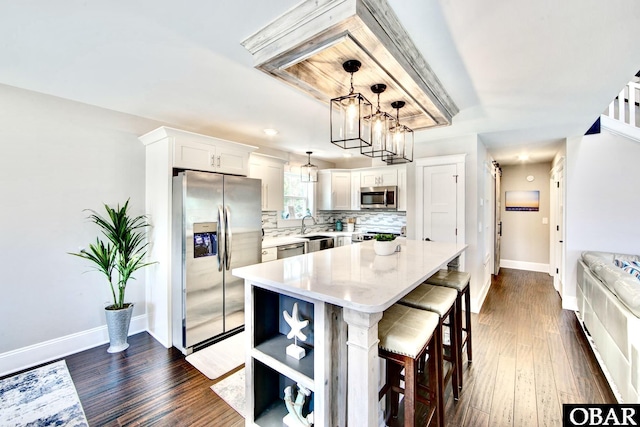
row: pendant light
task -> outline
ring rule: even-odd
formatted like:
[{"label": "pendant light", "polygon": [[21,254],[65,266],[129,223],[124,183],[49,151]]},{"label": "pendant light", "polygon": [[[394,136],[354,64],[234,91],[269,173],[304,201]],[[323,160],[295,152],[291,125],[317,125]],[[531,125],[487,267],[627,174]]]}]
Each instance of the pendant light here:
[{"label": "pendant light", "polygon": [[311,164],[310,159],[311,151],[307,151],[306,153],[308,156],[308,164],[300,166],[301,176],[301,182],[318,182],[318,166]]},{"label": "pendant light", "polygon": [[404,101],[396,101],[391,104],[392,108],[396,109],[396,123],[394,128],[390,129],[394,155],[389,155],[382,158],[388,164],[395,164],[413,162],[414,134],[413,130],[401,124],[399,120],[399,110],[406,105]]},{"label": "pendant light", "polygon": [[378,97],[376,113],[369,117],[371,132],[371,145],[365,147],[361,147],[361,153],[370,157],[379,157],[383,159],[389,156],[395,155],[392,142],[390,130],[395,127],[396,122],[395,118],[387,113],[380,110],[380,94],[386,90],[387,86],[384,84],[376,84],[370,87],[372,91]]},{"label": "pendant light", "polygon": [[351,74],[350,83],[350,91],[348,95],[331,99],[330,104],[330,112],[331,142],[336,145],[344,149],[348,149],[359,148],[370,145],[370,131],[368,124],[364,118],[370,116],[372,112],[372,105],[361,93],[354,93],[353,80],[353,74],[359,70],[361,66],[361,62],[357,60],[353,59],[343,63],[343,69],[347,72]]}]

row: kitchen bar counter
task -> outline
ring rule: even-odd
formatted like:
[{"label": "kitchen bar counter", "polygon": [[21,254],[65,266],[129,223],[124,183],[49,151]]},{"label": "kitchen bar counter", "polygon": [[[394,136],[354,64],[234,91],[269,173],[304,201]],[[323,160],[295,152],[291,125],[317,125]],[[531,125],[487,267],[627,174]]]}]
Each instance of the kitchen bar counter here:
[{"label": "kitchen bar counter", "polygon": [[[398,239],[401,250],[389,256],[377,256],[373,249],[373,241],[366,242],[235,269],[231,273],[245,279],[246,327],[250,349],[247,356],[247,425],[270,425],[255,422],[255,401],[265,400],[256,396],[253,366],[254,359],[271,360],[255,350],[254,338],[260,333],[252,329],[263,320],[255,317],[257,309],[262,312],[265,308],[252,299],[258,291],[290,296],[315,305],[315,344],[313,352],[316,379],[309,378],[314,396],[316,420],[328,425],[333,424],[345,425],[343,415],[333,413],[347,401],[347,424],[351,426],[371,426],[378,425],[378,323],[384,311],[465,250],[467,245]],[[288,372],[295,376],[295,363],[289,363],[285,356],[285,363],[274,362],[280,373],[289,378]],[[334,332],[339,330],[347,324],[347,338],[341,338]],[[346,345],[347,364],[338,359]],[[338,383],[344,379],[344,369],[347,377],[346,387]]]}]

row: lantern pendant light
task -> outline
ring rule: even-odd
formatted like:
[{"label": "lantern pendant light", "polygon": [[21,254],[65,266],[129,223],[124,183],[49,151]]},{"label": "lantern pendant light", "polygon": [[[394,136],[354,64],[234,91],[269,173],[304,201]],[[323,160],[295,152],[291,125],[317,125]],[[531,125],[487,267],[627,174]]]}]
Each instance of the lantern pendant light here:
[{"label": "lantern pendant light", "polygon": [[394,155],[389,155],[382,158],[387,164],[395,164],[413,162],[414,134],[413,130],[401,124],[399,120],[399,110],[406,105],[404,101],[396,101],[391,104],[392,108],[396,109],[396,123],[394,128],[390,129]]},{"label": "lantern pendant light", "polygon": [[361,66],[361,62],[357,60],[353,59],[343,63],[343,69],[347,72],[351,74],[350,85],[350,91],[348,95],[331,99],[330,104],[330,120],[331,142],[336,145],[344,149],[348,149],[359,148],[371,145],[370,140],[370,130],[367,122],[364,118],[372,115],[372,105],[361,93],[354,93],[353,80],[353,74],[359,70]]},{"label": "lantern pendant light", "polygon": [[318,166],[311,164],[310,159],[311,151],[307,151],[306,153],[308,156],[308,164],[300,166],[301,176],[301,182],[318,182]]},{"label": "lantern pendant light", "polygon": [[372,92],[377,94],[378,100],[376,113],[369,117],[371,132],[371,146],[361,147],[361,153],[370,157],[378,157],[382,159],[395,155],[391,137],[390,129],[394,128],[396,122],[395,118],[387,113],[380,110],[380,94],[384,92],[387,86],[384,84],[376,84],[371,87]]}]

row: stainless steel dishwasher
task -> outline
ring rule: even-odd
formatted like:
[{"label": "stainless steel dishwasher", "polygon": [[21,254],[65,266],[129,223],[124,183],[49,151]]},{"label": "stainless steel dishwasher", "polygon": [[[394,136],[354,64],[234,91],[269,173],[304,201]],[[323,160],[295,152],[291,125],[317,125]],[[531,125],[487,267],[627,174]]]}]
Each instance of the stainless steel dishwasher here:
[{"label": "stainless steel dishwasher", "polygon": [[299,243],[295,243],[286,245],[277,246],[277,259],[280,259],[294,256],[304,254],[305,245],[304,241]]}]

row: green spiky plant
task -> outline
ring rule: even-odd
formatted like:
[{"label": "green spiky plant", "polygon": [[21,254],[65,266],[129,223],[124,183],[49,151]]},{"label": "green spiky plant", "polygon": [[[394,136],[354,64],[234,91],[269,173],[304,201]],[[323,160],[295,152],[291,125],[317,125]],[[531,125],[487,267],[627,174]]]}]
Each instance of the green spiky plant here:
[{"label": "green spiky plant", "polygon": [[104,242],[97,236],[96,242],[89,244],[89,249],[83,249],[79,252],[69,254],[94,262],[94,269],[104,274],[109,283],[113,298],[113,304],[106,309],[124,309],[129,305],[124,303],[126,287],[134,272],[155,262],[145,262],[148,244],[145,240],[145,229],[149,226],[146,215],[131,217],[128,212],[129,199],[123,206],[118,205],[115,209],[104,203],[107,216],[103,217],[93,210],[87,209],[91,214],[87,218],[97,225],[105,238]]}]

